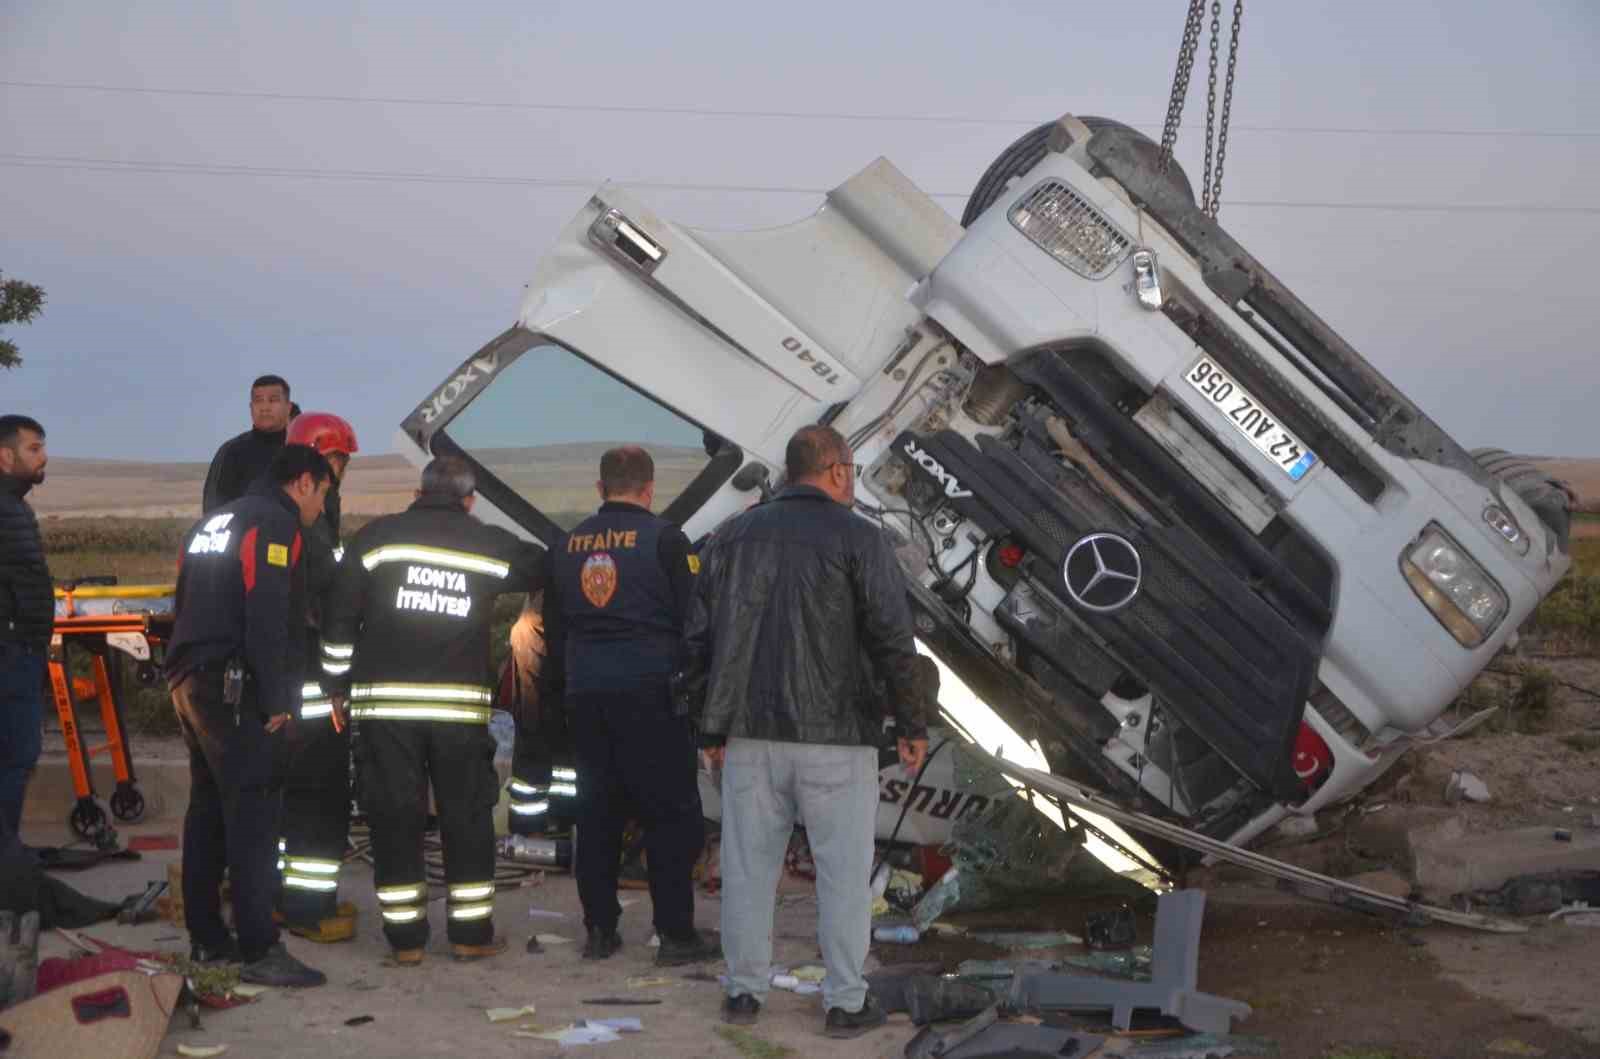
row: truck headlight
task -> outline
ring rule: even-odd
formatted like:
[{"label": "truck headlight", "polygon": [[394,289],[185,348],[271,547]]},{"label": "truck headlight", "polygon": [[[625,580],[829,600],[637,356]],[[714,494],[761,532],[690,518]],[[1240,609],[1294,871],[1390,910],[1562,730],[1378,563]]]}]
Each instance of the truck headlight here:
[{"label": "truck headlight", "polygon": [[1439,526],[1430,523],[1418,540],[1401,558],[1402,573],[1421,601],[1464,647],[1477,647],[1492,633],[1506,614],[1509,604],[1506,594],[1487,572]]}]

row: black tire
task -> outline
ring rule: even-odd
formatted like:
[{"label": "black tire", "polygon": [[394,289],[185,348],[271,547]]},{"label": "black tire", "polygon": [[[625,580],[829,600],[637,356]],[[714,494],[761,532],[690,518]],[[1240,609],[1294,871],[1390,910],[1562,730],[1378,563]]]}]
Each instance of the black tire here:
[{"label": "black tire", "polygon": [[[1051,122],[1039,126],[1022,136],[996,158],[976,184],[961,219],[962,226],[967,227],[1003,194],[1010,181],[1034,168],[1047,154],[1050,135],[1055,123]],[[1142,142],[1141,154],[1148,154],[1152,162],[1159,156],[1160,146],[1141,133],[1113,120],[1090,116],[1078,116],[1080,120],[1093,131],[1109,128],[1128,130]],[[1174,159],[1169,168],[1167,177],[1192,204],[1196,201],[1190,181],[1179,163]]]},{"label": "black tire", "polygon": [[69,816],[69,825],[74,833],[84,841],[94,842],[109,824],[105,811],[98,802],[90,800],[76,802]]},{"label": "black tire", "polygon": [[131,786],[114,791],[110,799],[110,808],[116,819],[124,823],[135,823],[142,819],[146,809],[146,802],[141,792]]}]

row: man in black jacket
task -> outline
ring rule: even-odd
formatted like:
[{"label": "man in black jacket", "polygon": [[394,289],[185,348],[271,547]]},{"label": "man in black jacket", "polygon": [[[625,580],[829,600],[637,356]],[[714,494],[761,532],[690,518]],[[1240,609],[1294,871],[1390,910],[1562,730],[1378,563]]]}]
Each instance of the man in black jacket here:
[{"label": "man in black jacket", "polygon": [[37,421],[22,415],[0,416],[0,826],[12,834],[19,830],[27,783],[41,751],[41,723],[46,650],[53,630],[54,612],[53,588],[35,515],[24,499],[33,486],[44,482],[47,459],[44,429]]},{"label": "man in black jacket", "polygon": [[258,478],[266,472],[278,450],[282,448],[294,407],[290,402],[290,386],[281,376],[262,375],[252,383],[250,394],[251,429],[225,442],[217,451],[210,466],[203,490],[202,513],[207,514],[244,495]]},{"label": "man in black jacket", "polygon": [[793,825],[802,819],[818,869],[819,941],[827,971],[823,984],[826,1036],[848,1039],[883,1024],[886,1015],[868,994],[863,974],[870,928],[870,871],[878,796],[877,747],[885,713],[870,691],[872,675],[883,682],[896,720],[901,762],[913,775],[927,754],[925,704],[918,691],[912,624],[903,577],[891,546],[880,530],[852,514],[856,471],[846,441],[831,428],[812,425],[797,432],[786,447],[787,487],[774,499],[725,524],[707,550],[685,630],[685,664],[675,683],[692,710],[712,763],[722,765],[722,933],[730,980],[722,1017],[732,1023],[754,1023],[768,986],[774,894]]},{"label": "man in black jacket", "polygon": [[[302,529],[318,520],[333,476],[326,459],[309,446],[282,447],[264,480],[243,497],[202,518],[186,535],[180,557],[174,628],[167,650],[166,672],[190,758],[191,784],[183,838],[183,899],[195,962],[242,962],[243,981],[278,987],[321,986],[326,978],[287,954],[273,922],[282,728],[300,708],[306,623]],[[236,941],[221,918],[219,891],[226,870],[231,881]]]}]

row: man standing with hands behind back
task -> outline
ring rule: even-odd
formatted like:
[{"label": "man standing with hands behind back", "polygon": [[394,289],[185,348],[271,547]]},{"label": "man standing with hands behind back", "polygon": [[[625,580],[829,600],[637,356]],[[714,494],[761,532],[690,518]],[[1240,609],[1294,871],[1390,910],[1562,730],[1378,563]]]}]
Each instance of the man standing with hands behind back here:
[{"label": "man standing with hands behind back", "polygon": [[225,504],[240,498],[268,468],[277,452],[285,445],[286,432],[296,407],[291,403],[289,383],[280,376],[269,374],[255,378],[250,390],[251,429],[234,437],[219,447],[210,466],[203,490],[202,513],[208,514]]},{"label": "man standing with hands behind back", "polygon": [[689,722],[673,701],[669,687],[698,561],[681,529],[649,512],[654,499],[654,462],[643,448],[627,445],[603,453],[597,488],[603,502],[599,510],[558,541],[548,557],[551,573],[543,601],[547,655],[539,678],[545,715],[559,716],[563,702],[573,725],[577,770],[577,878],[587,931],[584,959],[605,959],[620,949],[617,890],[623,829],[631,815],[644,825],[655,927],[661,939],[656,964],[670,967],[719,957],[718,944],[695,929],[692,870],[704,846],[703,818],[698,789],[696,749]]},{"label": "man standing with hands behind back", "polygon": [[827,971],[823,984],[826,1036],[852,1038],[883,1024],[886,1015],[868,993],[864,976],[871,917],[870,873],[878,796],[877,747],[884,717],[862,657],[886,687],[897,725],[901,763],[914,773],[927,755],[925,699],[918,689],[911,614],[898,561],[882,531],[852,514],[856,471],[845,439],[831,427],[811,426],[799,430],[786,446],[787,486],[775,499],[730,521],[718,532],[706,554],[685,630],[685,665],[674,683],[698,724],[711,761],[722,766],[722,933],[730,977],[722,1018],[730,1023],[755,1023],[769,984],[774,896],[793,825],[803,819],[818,871],[819,941]]}]

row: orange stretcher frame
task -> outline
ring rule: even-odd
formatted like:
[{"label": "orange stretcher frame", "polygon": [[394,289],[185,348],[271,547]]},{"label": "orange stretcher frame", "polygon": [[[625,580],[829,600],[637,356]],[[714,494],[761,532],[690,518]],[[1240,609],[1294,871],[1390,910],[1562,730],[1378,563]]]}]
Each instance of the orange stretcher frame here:
[{"label": "orange stretcher frame", "polygon": [[[122,702],[122,655],[142,640],[144,657],[139,663],[155,672],[157,653],[171,633],[172,615],[138,608],[172,596],[173,586],[71,586],[56,589],[57,611],[48,659],[49,676],[66,749],[76,797],[67,821],[79,837],[105,849],[115,844],[116,833],[96,795],[90,759],[104,754],[110,757],[116,784],[109,800],[112,815],[124,823],[136,823],[145,813],[145,800],[138,787],[124,728]],[[90,701],[97,703],[106,734],[105,743],[89,747],[78,728],[78,707]],[[68,669],[73,651],[86,651],[91,659],[89,678],[71,678]]]}]

